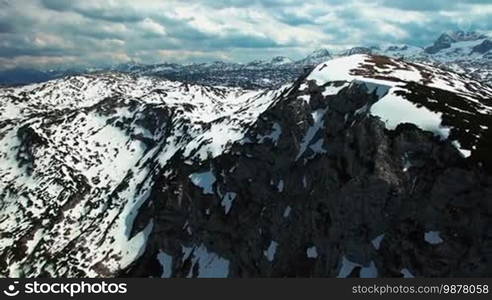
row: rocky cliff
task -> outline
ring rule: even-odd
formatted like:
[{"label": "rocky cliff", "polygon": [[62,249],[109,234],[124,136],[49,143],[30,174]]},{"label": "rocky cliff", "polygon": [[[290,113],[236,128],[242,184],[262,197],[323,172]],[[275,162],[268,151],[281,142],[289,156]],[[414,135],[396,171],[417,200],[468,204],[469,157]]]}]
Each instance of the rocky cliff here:
[{"label": "rocky cliff", "polygon": [[0,274],[4,276],[80,276],[227,277],[331,277],[492,276],[492,130],[492,89],[469,78],[432,67],[384,57],[358,54],[322,63],[293,83],[277,90],[259,91],[188,85],[150,78],[111,74],[73,77],[44,84],[2,90],[0,133],[0,191]]}]

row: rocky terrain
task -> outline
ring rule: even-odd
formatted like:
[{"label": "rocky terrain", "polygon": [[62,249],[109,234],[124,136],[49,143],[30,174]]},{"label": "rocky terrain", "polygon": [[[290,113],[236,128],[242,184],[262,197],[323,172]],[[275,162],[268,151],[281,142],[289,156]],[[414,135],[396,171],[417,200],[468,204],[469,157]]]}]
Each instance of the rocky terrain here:
[{"label": "rocky terrain", "polygon": [[113,73],[74,76],[38,84],[0,90],[0,277],[109,277],[122,276],[155,277],[453,277],[492,276],[492,89],[473,79],[434,67],[376,55],[356,54],[323,62],[293,82],[277,89],[252,91],[240,88],[194,85],[150,77]]}]

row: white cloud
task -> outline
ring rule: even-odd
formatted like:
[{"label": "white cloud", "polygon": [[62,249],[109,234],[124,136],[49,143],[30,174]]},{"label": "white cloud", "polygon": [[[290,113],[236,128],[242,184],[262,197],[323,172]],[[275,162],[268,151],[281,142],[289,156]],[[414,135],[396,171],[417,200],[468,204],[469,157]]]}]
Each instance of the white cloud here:
[{"label": "white cloud", "polygon": [[145,18],[144,20],[140,22],[140,27],[145,30],[151,33],[163,36],[167,34],[165,27],[160,24],[149,18]]},{"label": "white cloud", "polygon": [[458,0],[452,3],[446,0],[425,1],[417,0],[304,0],[192,0],[188,1],[168,0],[107,0],[66,1],[60,0],[28,0],[18,1],[8,0],[0,10],[0,57],[12,58],[7,65],[42,65],[68,61],[54,57],[70,57],[70,63],[115,63],[127,60],[138,60],[142,62],[154,62],[158,59],[173,61],[192,61],[204,59],[222,59],[242,61],[257,58],[266,58],[270,55],[284,55],[296,58],[319,47],[338,49],[359,45],[376,44],[384,42],[411,43],[418,45],[431,43],[442,31],[453,29],[479,29],[492,32],[492,22],[489,17],[492,12],[492,5],[482,0]]}]

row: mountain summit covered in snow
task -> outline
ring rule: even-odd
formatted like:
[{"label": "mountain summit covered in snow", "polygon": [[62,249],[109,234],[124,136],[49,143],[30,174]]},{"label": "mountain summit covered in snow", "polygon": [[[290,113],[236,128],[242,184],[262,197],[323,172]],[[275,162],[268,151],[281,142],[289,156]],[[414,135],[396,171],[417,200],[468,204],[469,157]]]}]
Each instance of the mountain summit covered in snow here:
[{"label": "mountain summit covered in snow", "polygon": [[[294,60],[283,56],[279,56],[265,60],[255,60],[248,63],[238,63],[217,61],[210,63],[189,64],[163,63],[147,65],[132,63],[124,64],[99,70],[96,72],[114,71],[127,73],[138,76],[154,76],[165,79],[203,85],[238,87],[247,89],[276,88],[293,81],[310,69],[320,63],[336,57],[346,56],[356,54],[375,54],[435,65],[458,73],[467,75],[482,82],[492,85],[492,40],[484,34],[473,32],[456,31],[443,33],[433,44],[427,47],[419,47],[411,45],[397,44],[360,46],[340,51],[331,52],[326,49],[317,49],[302,59]],[[0,72],[0,84],[6,85],[39,82],[74,74],[84,74],[90,70],[81,69],[41,71],[16,69]]]},{"label": "mountain summit covered in snow", "polygon": [[[272,89],[251,90],[244,88],[190,84],[144,75],[137,71],[124,74],[112,72],[67,77],[43,83],[0,89],[0,275],[8,277],[112,277],[116,276],[171,277],[331,277],[492,276],[491,202],[492,196],[492,88],[467,76],[429,65],[372,54],[355,54],[322,61],[291,83]],[[286,66],[293,65],[284,58],[265,63]],[[310,58],[327,57],[326,52]],[[214,68],[215,64],[193,68]]]},{"label": "mountain summit covered in snow", "polygon": [[487,39],[486,35],[473,32],[456,31],[454,32],[450,32],[444,33],[435,41],[433,45],[425,49],[426,53],[435,54],[441,50],[451,48],[453,44],[465,42],[472,42],[479,41]]}]

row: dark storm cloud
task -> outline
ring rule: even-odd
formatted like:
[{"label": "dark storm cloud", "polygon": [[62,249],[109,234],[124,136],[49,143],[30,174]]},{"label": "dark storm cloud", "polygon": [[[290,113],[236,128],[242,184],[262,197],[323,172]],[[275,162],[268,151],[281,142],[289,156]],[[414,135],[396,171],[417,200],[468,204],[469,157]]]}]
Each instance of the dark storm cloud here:
[{"label": "dark storm cloud", "polygon": [[74,5],[73,7],[74,2],[73,1],[57,0],[42,0],[41,2],[44,7],[54,10],[61,11],[67,11],[73,9]]},{"label": "dark storm cloud", "polygon": [[13,31],[13,26],[10,24],[3,21],[0,21],[0,33],[9,33]]},{"label": "dark storm cloud", "polygon": [[[146,17],[142,15],[133,9],[128,7],[120,7],[112,9],[110,7],[98,6],[92,7],[88,6],[84,6],[84,1],[51,0],[42,0],[41,2],[44,7],[53,10],[63,12],[72,11],[80,14],[88,18],[108,21],[113,22],[137,22],[142,20]],[[101,3],[105,3],[102,0]]]},{"label": "dark storm cloud", "polygon": [[315,18],[311,16],[301,16],[294,13],[281,11],[277,13],[276,18],[283,23],[294,26],[304,25],[308,24],[312,25],[316,24]]},{"label": "dark storm cloud", "polygon": [[270,39],[261,37],[252,37],[243,35],[239,33],[235,35],[231,35],[227,37],[207,40],[204,44],[210,49],[216,49],[239,48],[252,48],[250,49],[259,48],[267,48],[281,46],[274,41]]},{"label": "dark storm cloud", "polygon": [[135,60],[144,63],[163,61],[191,61],[216,58],[243,61],[254,58],[264,58],[274,55],[284,55],[298,57],[318,47],[326,47],[338,49],[358,45],[370,45],[382,43],[405,43],[422,46],[431,43],[441,32],[455,29],[491,31],[492,27],[491,15],[492,6],[489,0],[425,0],[258,0],[191,0],[187,1],[169,0],[112,1],[94,0],[75,1],[63,0],[0,0],[0,62],[9,61],[9,66],[30,65],[50,67],[51,62],[58,64],[69,63],[92,64],[97,65]]}]

